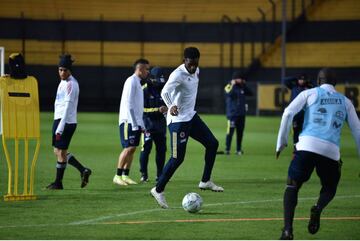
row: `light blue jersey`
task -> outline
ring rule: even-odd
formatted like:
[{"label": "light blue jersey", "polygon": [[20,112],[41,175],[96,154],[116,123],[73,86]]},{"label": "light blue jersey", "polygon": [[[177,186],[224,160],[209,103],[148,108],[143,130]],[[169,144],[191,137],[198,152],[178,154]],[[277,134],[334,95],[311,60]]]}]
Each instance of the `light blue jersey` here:
[{"label": "light blue jersey", "polygon": [[305,109],[304,128],[299,136],[311,136],[325,140],[335,144],[339,147],[340,143],[341,130],[345,121],[347,117],[347,114],[345,102],[345,97],[341,94],[337,92],[330,92],[323,88],[316,88],[317,92],[317,97],[316,101]]}]

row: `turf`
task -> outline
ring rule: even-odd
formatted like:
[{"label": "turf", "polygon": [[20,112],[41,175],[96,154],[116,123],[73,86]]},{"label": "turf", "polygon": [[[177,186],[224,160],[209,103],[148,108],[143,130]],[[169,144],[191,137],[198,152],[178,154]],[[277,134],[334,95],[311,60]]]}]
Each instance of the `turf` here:
[{"label": "turf", "polygon": [[[36,170],[36,201],[0,202],[0,239],[203,239],[279,239],[282,222],[282,199],[289,162],[291,158],[291,147],[287,148],[277,161],[275,157],[275,146],[280,117],[247,117],[243,145],[245,156],[218,155],[212,175],[214,181],[226,188],[224,193],[214,193],[207,191],[200,191],[197,186],[202,173],[204,148],[193,140],[189,141],[185,160],[167,186],[165,194],[171,209],[162,211],[148,193],[154,185],[155,168],[154,153],[151,154],[149,165],[150,182],[122,188],[113,184],[112,179],[116,169],[118,156],[121,150],[117,123],[118,115],[114,113],[80,113],[78,128],[71,144],[70,151],[84,164],[93,170],[89,185],[81,190],[79,173],[72,167],[68,165],[64,179],[64,190],[58,191],[42,190],[46,185],[53,181],[55,174],[55,158],[52,151],[50,134],[52,122],[52,113],[41,113],[42,144]],[[360,239],[360,195],[359,160],[353,138],[347,127],[343,130],[342,148],[343,168],[337,196],[324,212],[320,230],[315,236],[307,233],[307,224],[310,207],[315,203],[320,187],[316,174],[301,188],[296,214],[294,235],[296,239]],[[219,115],[201,115],[219,140],[220,149],[224,149],[226,118]],[[200,213],[192,214],[185,212],[181,207],[182,197],[189,192],[198,192],[204,200],[204,207]],[[5,157],[0,151],[0,194],[4,195],[7,190],[7,179]],[[139,180],[139,151],[137,150],[130,175],[134,179]]]}]

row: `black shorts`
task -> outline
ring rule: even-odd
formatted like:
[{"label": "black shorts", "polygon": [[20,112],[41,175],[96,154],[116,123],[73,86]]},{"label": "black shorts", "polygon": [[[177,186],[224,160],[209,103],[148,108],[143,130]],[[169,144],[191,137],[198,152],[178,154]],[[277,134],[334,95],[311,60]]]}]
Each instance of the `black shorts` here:
[{"label": "black shorts", "polygon": [[314,169],[316,169],[316,172],[320,179],[323,185],[337,186],[340,179],[341,173],[341,160],[337,161],[331,159],[321,155],[312,152],[306,151],[296,151],[289,167],[288,172],[288,176],[292,179],[300,183],[305,182],[309,180]]},{"label": "black shorts", "polygon": [[76,123],[68,124],[67,122],[65,125],[63,132],[59,141],[56,140],[56,130],[59,124],[61,119],[56,119],[58,120],[54,120],[53,124],[52,133],[52,146],[62,150],[67,150],[69,146],[73,135],[76,129],[77,125]]}]

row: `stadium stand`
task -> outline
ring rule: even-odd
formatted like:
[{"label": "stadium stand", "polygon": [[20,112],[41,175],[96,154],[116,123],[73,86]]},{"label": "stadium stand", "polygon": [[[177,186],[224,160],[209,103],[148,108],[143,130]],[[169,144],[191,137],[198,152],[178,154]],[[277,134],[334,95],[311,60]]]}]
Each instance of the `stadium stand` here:
[{"label": "stadium stand", "polygon": [[[122,85],[126,78],[132,71],[131,66],[134,60],[140,57],[148,58],[152,65],[162,65],[168,75],[181,61],[182,48],[195,44],[200,50],[202,55],[200,64],[202,81],[199,90],[198,109],[205,112],[224,113],[223,86],[230,76],[232,71],[241,67],[245,69],[253,63],[260,63],[259,68],[248,68],[248,81],[254,88],[257,81],[279,82],[280,70],[280,48],[272,44],[280,34],[281,0],[276,0],[276,11],[273,19],[270,0],[231,0],[167,1],[163,0],[85,1],[52,0],[48,1],[2,0],[1,7],[0,28],[7,30],[0,33],[0,45],[5,47],[6,55],[12,52],[24,52],[30,74],[35,75],[39,81],[41,110],[50,110],[52,106],[57,76],[56,65],[59,55],[64,52],[72,53],[76,60],[75,74],[82,85],[82,93],[80,97],[80,110],[94,110],[117,111]],[[287,58],[288,74],[308,73],[313,77],[320,66],[327,65],[337,69],[342,79],[356,82],[355,76],[359,76],[359,59],[360,32],[353,29],[359,29],[360,11],[359,1],[351,0],[301,0],[297,1],[287,0],[287,17],[289,24],[294,23],[288,33]],[[263,46],[269,47],[273,50],[260,56]],[[261,16],[258,7],[265,13],[265,22],[261,22]],[[302,16],[302,9],[308,9],[306,16]]]},{"label": "stadium stand", "polygon": [[[146,21],[175,22],[180,22],[185,14],[189,22],[218,22],[224,13],[232,18],[239,16],[245,19],[250,18],[254,21],[260,20],[260,16],[257,8],[260,7],[269,10],[270,4],[268,0],[225,0],[221,1],[215,0],[199,0],[195,1],[185,0],[174,0],[170,1],[164,0],[140,0],[134,1],[128,0],[116,1],[106,0],[102,1],[90,0],[86,1],[84,0],[76,1],[64,0],[40,1],[33,1],[19,0],[15,2],[10,0],[2,0],[2,17],[11,18],[15,18],[19,17],[21,12],[26,13],[26,17],[33,19],[60,19],[64,14],[67,20],[88,20],[95,21],[99,20],[100,13],[104,15],[104,20],[111,21],[139,21],[143,14]],[[301,1],[296,1],[296,9],[301,10]],[[277,8],[277,16],[281,16],[281,7]],[[288,16],[291,17],[291,9],[288,9]],[[287,0],[288,6],[293,0]]]}]

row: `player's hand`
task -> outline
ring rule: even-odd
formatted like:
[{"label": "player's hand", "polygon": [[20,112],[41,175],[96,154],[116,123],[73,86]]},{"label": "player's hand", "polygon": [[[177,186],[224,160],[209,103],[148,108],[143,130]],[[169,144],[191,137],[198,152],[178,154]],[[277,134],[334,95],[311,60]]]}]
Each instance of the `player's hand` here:
[{"label": "player's hand", "polygon": [[61,134],[60,133],[56,133],[55,141],[56,139],[56,141],[60,141],[61,139]]},{"label": "player's hand", "polygon": [[172,106],[170,109],[170,114],[173,116],[177,116],[178,114],[178,108],[175,104],[175,106]]},{"label": "player's hand", "polygon": [[160,113],[164,113],[168,111],[168,110],[167,106],[161,106],[160,108],[159,106],[159,111]]},{"label": "player's hand", "polygon": [[287,145],[281,145],[277,151],[276,152],[276,159],[278,159],[282,151],[283,150],[284,150]]}]

